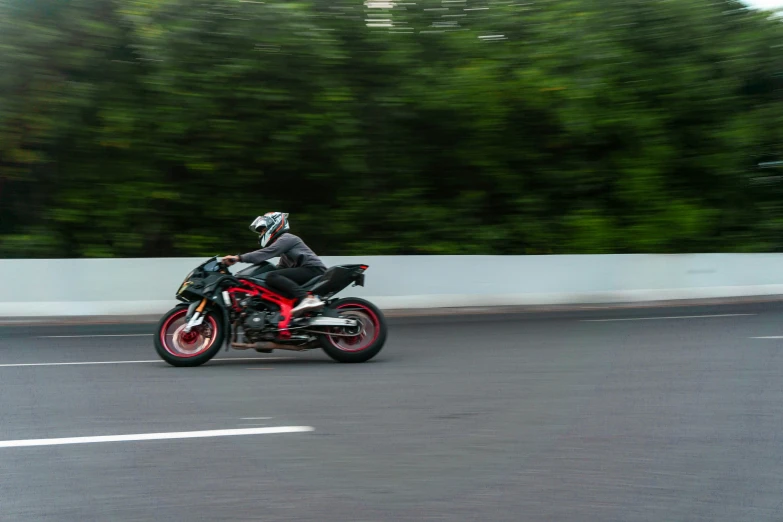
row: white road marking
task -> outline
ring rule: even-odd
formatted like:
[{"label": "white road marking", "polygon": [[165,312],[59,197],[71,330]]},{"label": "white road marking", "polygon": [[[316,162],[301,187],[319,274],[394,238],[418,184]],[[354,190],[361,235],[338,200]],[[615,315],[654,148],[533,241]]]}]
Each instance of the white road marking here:
[{"label": "white road marking", "polygon": [[310,426],[281,426],[279,427],[267,427],[232,429],[198,431],[118,435],[39,439],[28,439],[0,441],[0,448],[5,448],[39,446],[46,446],[111,442],[119,442],[180,439],[217,437],[270,434],[311,432],[315,429]]},{"label": "white road marking", "polygon": [[657,320],[689,319],[709,318],[726,317],[753,316],[758,314],[716,314],[714,315],[705,315],[683,316],[653,317],[629,318],[601,319],[597,319],[579,320],[582,322],[604,322],[627,321]]},{"label": "white road marking", "polygon": [[248,418],[240,418],[240,420],[268,420],[274,418],[272,417],[252,417]]},{"label": "white road marking", "polygon": [[[0,364],[0,368],[9,367],[25,367],[48,366],[68,366],[91,365],[127,364],[166,363],[158,358],[157,360],[142,360],[120,361],[102,361],[80,362],[67,362],[45,363],[26,363],[4,364]],[[205,364],[213,362],[232,361],[248,361],[271,360],[290,360],[294,358],[278,357],[272,357],[270,358],[230,358],[214,359]]]},{"label": "white road marking", "polygon": [[89,335],[71,335],[49,336],[38,336],[38,338],[47,338],[51,339],[56,338],[89,338],[112,337],[136,337],[151,336],[155,334],[149,333],[144,334],[111,334]]},{"label": "white road marking", "polygon": [[783,339],[783,336],[763,336],[761,337],[750,337],[753,339]]}]

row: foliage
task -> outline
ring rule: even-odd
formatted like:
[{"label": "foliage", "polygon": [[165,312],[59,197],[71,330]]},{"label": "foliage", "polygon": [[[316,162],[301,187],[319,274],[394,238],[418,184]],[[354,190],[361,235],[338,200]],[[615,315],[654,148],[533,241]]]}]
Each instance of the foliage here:
[{"label": "foliage", "polygon": [[290,211],[294,228],[320,254],[624,253],[628,252],[783,251],[783,190],[757,163],[783,159],[783,23],[771,13],[753,10],[734,0],[529,0],[355,1],[145,0],[0,0],[0,255],[6,257],[78,257],[207,255],[249,250],[254,242],[245,227],[257,214],[271,210]]}]

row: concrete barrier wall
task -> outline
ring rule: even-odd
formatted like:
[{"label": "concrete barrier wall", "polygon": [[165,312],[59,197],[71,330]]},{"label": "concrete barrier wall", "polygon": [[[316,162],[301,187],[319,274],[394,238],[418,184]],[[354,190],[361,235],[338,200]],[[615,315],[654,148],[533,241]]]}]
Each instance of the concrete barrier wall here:
[{"label": "concrete barrier wall", "polygon": [[[696,254],[688,255],[494,256],[397,256],[325,257],[326,264],[366,263],[370,265],[364,288],[350,287],[341,295],[366,297],[385,309],[511,305],[539,305],[625,302],[770,295],[783,294],[783,276],[778,269],[783,263],[783,254]],[[157,259],[5,260],[0,260],[0,317],[111,315],[162,313],[175,304],[174,293],[186,275],[206,258],[167,258]],[[235,271],[247,265],[237,265]]]}]

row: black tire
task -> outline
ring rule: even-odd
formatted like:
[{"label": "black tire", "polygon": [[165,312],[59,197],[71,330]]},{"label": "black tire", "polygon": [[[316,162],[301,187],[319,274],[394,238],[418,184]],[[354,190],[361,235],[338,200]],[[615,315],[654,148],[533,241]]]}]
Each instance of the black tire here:
[{"label": "black tire", "polygon": [[[202,326],[194,329],[202,339],[208,339],[205,346],[194,346],[192,354],[178,349],[178,345],[183,348],[182,343],[174,340],[174,336],[169,337],[169,331],[176,322],[184,321],[184,317],[187,312],[188,305],[179,305],[168,312],[163,316],[157,325],[154,342],[156,351],[161,358],[172,366],[181,367],[192,367],[202,365],[211,359],[220,351],[226,334],[222,317],[217,311],[207,311]],[[204,325],[210,326],[212,332],[211,337],[204,336]],[[189,344],[197,345],[198,340]]]},{"label": "black tire", "polygon": [[[362,321],[362,334],[353,337],[333,336],[327,334],[319,335],[319,341],[324,352],[335,361],[343,363],[361,363],[370,360],[380,352],[386,342],[388,329],[383,313],[373,304],[360,298],[345,298],[331,303],[329,307],[338,311],[341,316],[350,316]],[[345,333],[344,328],[331,328],[332,333]],[[369,326],[373,329],[368,333]]]}]

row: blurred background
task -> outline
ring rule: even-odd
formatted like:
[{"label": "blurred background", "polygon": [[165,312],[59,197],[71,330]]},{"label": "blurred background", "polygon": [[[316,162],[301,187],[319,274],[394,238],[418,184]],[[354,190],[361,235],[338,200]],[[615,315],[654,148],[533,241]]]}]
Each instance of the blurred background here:
[{"label": "blurred background", "polygon": [[783,252],[783,101],[783,20],[771,10],[780,2],[719,0],[431,0],[420,1],[90,0],[0,0],[0,257],[23,258],[201,256],[250,250],[256,240],[246,228],[257,214],[275,210],[290,212],[293,229],[321,255],[420,254],[528,254],[682,252]]}]

